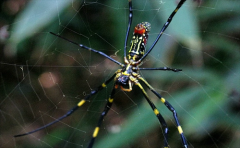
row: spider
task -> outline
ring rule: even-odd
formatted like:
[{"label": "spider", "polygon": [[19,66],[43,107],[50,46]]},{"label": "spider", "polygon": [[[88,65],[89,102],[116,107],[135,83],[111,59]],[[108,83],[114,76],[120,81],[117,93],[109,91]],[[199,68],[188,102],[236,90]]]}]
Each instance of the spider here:
[{"label": "spider", "polygon": [[106,115],[111,107],[114,100],[115,89],[119,88],[124,91],[131,92],[133,85],[137,85],[141,90],[146,100],[149,104],[159,121],[160,122],[164,137],[164,148],[168,148],[168,141],[167,137],[168,133],[168,128],[166,122],[163,117],[148,96],[148,95],[140,83],[140,81],[149,88],[172,113],[176,123],[178,131],[180,135],[183,147],[186,148],[188,147],[187,141],[185,137],[182,129],[179,122],[176,111],[171,104],[167,101],[157,92],[154,89],[139,73],[140,70],[157,70],[172,71],[177,72],[182,70],[180,69],[175,69],[167,67],[151,68],[139,68],[143,61],[152,50],[172,20],[174,16],[186,0],[181,0],[178,4],[174,11],[172,12],[167,21],[163,26],[160,32],[155,40],[151,46],[149,50],[146,51],[146,46],[151,26],[149,22],[143,22],[136,25],[131,42],[130,48],[127,56],[127,53],[126,55],[128,36],[129,38],[129,32],[131,27],[133,14],[132,9],[132,0],[128,0],[129,2],[129,19],[128,26],[125,39],[124,48],[124,64],[119,62],[102,52],[91,48],[81,44],[76,43],[54,33],[50,32],[53,35],[65,40],[82,48],[96,53],[101,55],[122,67],[119,69],[107,80],[95,89],[88,95],[83,99],[74,107],[70,110],[64,115],[52,122],[32,131],[22,134],[16,135],[13,137],[18,137],[28,135],[36,132],[56,123],[72,114],[74,112],[79,108],[88,100],[94,95],[104,88],[114,79],[114,87],[113,87],[109,98],[95,128],[90,142],[89,143],[88,148],[92,148],[95,140],[99,132],[103,119]]}]

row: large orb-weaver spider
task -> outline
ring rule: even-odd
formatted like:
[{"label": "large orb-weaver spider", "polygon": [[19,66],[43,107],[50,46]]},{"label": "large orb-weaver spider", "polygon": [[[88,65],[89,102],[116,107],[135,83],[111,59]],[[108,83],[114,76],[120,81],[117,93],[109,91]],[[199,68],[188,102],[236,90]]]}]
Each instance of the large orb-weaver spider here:
[{"label": "large orb-weaver spider", "polygon": [[137,85],[141,90],[145,98],[151,107],[153,111],[157,117],[161,125],[164,132],[164,148],[168,148],[168,141],[167,137],[168,133],[168,128],[166,123],[163,117],[149,98],[147,93],[139,82],[139,80],[143,82],[161,101],[173,114],[182,142],[183,147],[187,148],[188,146],[187,141],[184,135],[178,119],[177,114],[175,110],[170,103],[163,98],[159,93],[155,91],[153,87],[139,74],[139,70],[167,70],[177,72],[182,70],[165,67],[155,68],[139,68],[143,61],[152,50],[172,20],[174,16],[186,0],[181,0],[178,4],[174,11],[172,12],[167,21],[162,28],[160,32],[155,40],[149,50],[145,53],[148,36],[151,26],[149,22],[144,22],[140,23],[135,27],[128,55],[127,58],[126,52],[127,44],[129,33],[131,27],[133,14],[132,9],[132,0],[129,0],[129,19],[127,31],[125,39],[124,52],[124,59],[125,65],[119,62],[102,52],[91,48],[81,44],[78,44],[54,33],[50,32],[50,33],[71,43],[79,46],[84,49],[90,50],[103,56],[114,62],[123,68],[117,70],[110,78],[95,89],[88,95],[83,99],[73,108],[61,117],[50,123],[35,130],[22,134],[16,135],[13,137],[18,137],[28,135],[43,129],[65,118],[70,115],[85,103],[93,95],[97,94],[101,90],[106,87],[108,83],[114,79],[114,86],[111,93],[109,98],[102,113],[100,117],[97,125],[94,131],[90,142],[87,148],[92,148],[94,141],[97,136],[104,117],[105,117],[112,105],[114,98],[115,91],[119,86],[124,91],[131,91],[133,84]]}]

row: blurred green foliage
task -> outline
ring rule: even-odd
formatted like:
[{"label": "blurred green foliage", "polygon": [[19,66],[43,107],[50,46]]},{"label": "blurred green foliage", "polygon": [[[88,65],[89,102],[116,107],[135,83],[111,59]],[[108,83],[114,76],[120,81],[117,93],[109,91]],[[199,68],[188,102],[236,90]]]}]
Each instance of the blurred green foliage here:
[{"label": "blurred green foliage", "polygon": [[[1,96],[0,105],[2,118],[1,123],[1,147],[86,147],[91,137],[92,133],[110,92],[112,84],[106,89],[92,98],[92,100],[69,117],[45,130],[23,137],[15,138],[11,136],[33,130],[50,122],[63,115],[77,103],[82,98],[114,73],[119,67],[105,58],[90,52],[85,51],[70,43],[57,38],[47,32],[53,32],[58,33],[69,39],[101,51],[122,62],[123,62],[123,47],[128,21],[128,1],[108,0],[93,1],[95,0],[76,1],[55,0],[43,1],[35,0],[27,3],[17,15],[7,14],[2,7],[1,16],[2,24],[8,24],[10,32],[9,40],[1,42],[1,83],[0,90]],[[174,18],[171,24],[154,49],[141,67],[161,67],[165,66],[184,69],[182,72],[146,71],[141,72],[144,78],[163,96],[175,107],[186,137],[191,148],[206,147],[235,148],[239,146],[240,100],[240,45],[239,41],[240,35],[239,26],[240,16],[239,1],[228,1],[224,0],[212,1],[203,0],[199,3],[188,0]],[[131,93],[125,93],[119,90],[116,94],[115,103],[112,109],[106,117],[94,147],[125,148],[163,147],[163,135],[158,121],[137,87],[135,87]],[[177,4],[175,0],[168,1],[162,0],[133,0],[133,23],[131,31],[136,24],[143,21],[151,22],[152,27],[148,42],[148,48],[155,39],[166,20]],[[169,129],[169,144],[172,148],[181,147],[181,140],[177,131],[172,114],[149,90],[148,93],[168,123]],[[0,4],[5,5],[5,1]]]}]

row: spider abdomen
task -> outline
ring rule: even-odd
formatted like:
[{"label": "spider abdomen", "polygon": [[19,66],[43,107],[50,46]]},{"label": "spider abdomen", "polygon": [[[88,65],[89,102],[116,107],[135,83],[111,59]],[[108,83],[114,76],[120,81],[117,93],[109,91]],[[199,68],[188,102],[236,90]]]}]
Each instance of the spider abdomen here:
[{"label": "spider abdomen", "polygon": [[128,58],[129,60],[133,60],[135,62],[139,60],[145,53],[146,46],[148,37],[148,34],[150,31],[151,26],[150,23],[146,22],[142,22],[142,23],[137,24],[134,30],[133,37],[131,41],[131,43]]}]

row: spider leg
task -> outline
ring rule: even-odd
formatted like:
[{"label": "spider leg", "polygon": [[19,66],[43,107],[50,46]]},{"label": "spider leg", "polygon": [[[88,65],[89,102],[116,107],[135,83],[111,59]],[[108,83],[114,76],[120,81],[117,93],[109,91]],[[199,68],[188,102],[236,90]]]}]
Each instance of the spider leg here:
[{"label": "spider leg", "polygon": [[177,72],[182,71],[182,69],[178,69],[166,67],[161,67],[157,68],[139,68],[139,70],[159,70],[170,71]]},{"label": "spider leg", "polygon": [[134,83],[139,86],[138,87],[141,89],[141,90],[143,94],[145,97],[145,98],[151,107],[158,119],[162,127],[162,129],[164,133],[163,136],[164,134],[164,148],[168,148],[168,141],[167,137],[168,133],[168,129],[167,124],[163,117],[158,110],[154,104],[149,98],[146,92],[142,86],[139,82]]},{"label": "spider leg", "polygon": [[102,113],[101,114],[100,119],[99,117],[98,123],[94,130],[91,140],[88,146],[88,148],[92,148],[93,145],[96,137],[97,137],[98,133],[100,129],[100,127],[102,123],[104,118],[108,112],[112,105],[114,98],[113,99],[115,92],[116,89],[113,87],[111,94],[108,100]]},{"label": "spider leg", "polygon": [[178,130],[181,138],[182,142],[184,148],[188,148],[187,140],[186,139],[183,133],[183,131],[181,127],[178,119],[176,110],[175,110],[171,104],[162,97],[159,93],[155,91],[152,87],[146,80],[141,77],[139,77],[140,80],[153,92],[161,101],[173,114],[173,116],[177,125]]},{"label": "spider leg", "polygon": [[121,63],[114,59],[102,52],[91,48],[81,44],[79,44],[70,40],[66,38],[56,34],[52,32],[48,32],[51,33],[53,35],[65,40],[80,47],[84,49],[86,49],[99,54],[107,58],[113,62],[114,62],[122,67],[125,65]]},{"label": "spider leg", "polygon": [[132,9],[132,0],[129,0],[129,19],[127,31],[125,39],[124,50],[124,60],[128,59],[126,57],[127,40],[128,42],[129,32],[131,27],[133,14]]},{"label": "spider leg", "polygon": [[142,60],[143,62],[144,57],[145,59],[146,57],[151,51],[154,47],[162,35],[165,30],[166,30],[168,26],[171,22],[174,16],[177,12],[179,9],[183,4],[186,0],[181,0],[178,4],[174,11],[172,12],[167,21],[162,28],[159,34],[148,51],[145,53],[141,59],[140,58],[138,62],[139,64]]},{"label": "spider leg", "polygon": [[88,100],[89,100],[91,96],[96,94],[105,87],[106,87],[109,82],[116,76],[116,72],[115,74],[103,83],[101,84],[103,85],[101,85],[95,89],[91,91],[92,92],[83,99],[74,107],[65,114],[54,121],[47,124],[39,128],[29,132],[23,134],[15,135],[13,136],[15,137],[19,137],[31,134],[41,130],[58,122],[67,117],[77,110],[80,107]]}]

